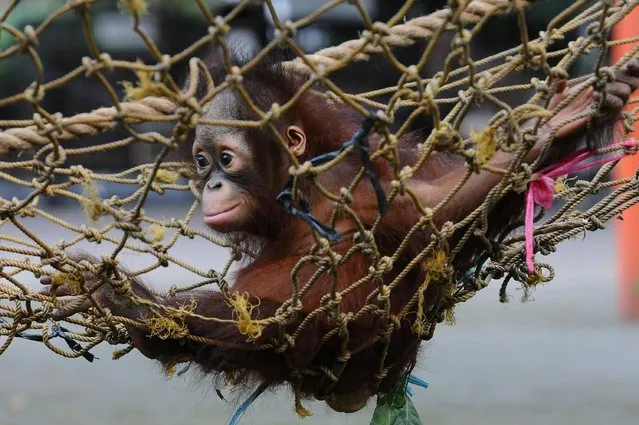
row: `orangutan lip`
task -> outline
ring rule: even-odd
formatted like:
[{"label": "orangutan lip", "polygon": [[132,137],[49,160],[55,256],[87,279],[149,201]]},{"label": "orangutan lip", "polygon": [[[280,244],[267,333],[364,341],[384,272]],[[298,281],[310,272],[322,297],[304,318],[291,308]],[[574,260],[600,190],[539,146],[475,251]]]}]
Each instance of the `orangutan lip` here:
[{"label": "orangutan lip", "polygon": [[238,204],[235,205],[225,210],[212,214],[205,214],[204,219],[205,222],[209,224],[216,224],[224,220],[227,216],[231,215],[230,213],[240,205]]}]

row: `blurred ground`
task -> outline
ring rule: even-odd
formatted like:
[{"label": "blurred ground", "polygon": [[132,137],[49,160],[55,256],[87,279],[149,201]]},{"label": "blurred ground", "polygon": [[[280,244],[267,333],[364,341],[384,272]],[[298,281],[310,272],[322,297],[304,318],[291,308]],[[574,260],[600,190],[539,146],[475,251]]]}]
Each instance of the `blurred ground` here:
[{"label": "blurred ground", "polygon": [[[414,399],[424,424],[448,425],[539,424],[602,424],[628,425],[639,423],[639,324],[623,323],[617,316],[615,253],[611,229],[566,244],[549,259],[556,266],[557,280],[537,291],[532,302],[521,305],[518,291],[512,289],[513,299],[509,305],[500,305],[497,300],[498,285],[494,285],[467,304],[458,307],[456,327],[439,327],[433,342],[424,347],[419,375],[431,382],[429,390],[418,390]],[[54,355],[41,344],[18,340],[0,359],[0,425],[115,425],[214,425],[227,423],[234,411],[233,405],[220,401],[210,387],[192,377],[166,380],[154,363],[134,353],[118,361],[111,361],[111,346],[94,351],[101,359],[91,364],[83,359],[69,360]],[[260,398],[244,417],[242,424],[270,425],[298,423],[307,424],[368,424],[373,408],[371,404],[361,413],[349,416],[333,413],[319,403],[305,404],[315,415],[304,420],[296,419],[290,394],[282,392]],[[210,267],[219,267],[226,255],[224,251],[202,250],[198,243],[189,241],[187,259],[197,265],[212,263]],[[29,219],[28,225],[49,241],[57,241],[64,235],[43,220]],[[190,275],[170,267],[160,275],[163,285],[187,282]],[[176,209],[148,208],[146,213],[168,217],[181,214]],[[66,211],[65,217],[81,225],[82,216]],[[145,257],[127,257],[129,264],[143,264]],[[2,233],[14,233],[4,226]]]}]

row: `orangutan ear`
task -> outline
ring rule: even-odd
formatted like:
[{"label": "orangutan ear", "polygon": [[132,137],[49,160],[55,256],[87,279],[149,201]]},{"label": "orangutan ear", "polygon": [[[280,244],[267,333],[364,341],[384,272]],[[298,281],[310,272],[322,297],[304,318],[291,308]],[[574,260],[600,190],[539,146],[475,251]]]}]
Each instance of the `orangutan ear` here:
[{"label": "orangutan ear", "polygon": [[304,132],[300,127],[293,125],[286,128],[286,137],[289,149],[296,156],[300,156],[304,154],[306,146],[306,136]]}]

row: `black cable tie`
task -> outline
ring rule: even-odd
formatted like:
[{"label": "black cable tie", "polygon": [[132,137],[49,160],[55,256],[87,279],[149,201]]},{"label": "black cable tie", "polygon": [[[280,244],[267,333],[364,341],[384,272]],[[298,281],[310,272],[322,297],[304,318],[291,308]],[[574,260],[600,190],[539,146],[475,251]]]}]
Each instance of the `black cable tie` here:
[{"label": "black cable tie", "polygon": [[[52,325],[52,331],[54,335],[62,338],[73,351],[78,352],[82,351],[83,347],[66,333],[70,331],[62,327],[56,325]],[[90,362],[94,362],[92,361],[96,358],[92,353],[86,352],[81,355]]]},{"label": "black cable tie", "polygon": [[308,204],[305,200],[301,200],[300,204],[300,208],[296,208],[293,204],[293,195],[291,185],[292,187],[292,178],[285,189],[277,196],[277,200],[281,203],[285,212],[293,216],[298,217],[305,221],[309,226],[323,237],[331,241],[337,241],[341,236],[341,234],[331,227],[326,225],[313,216],[310,212],[310,208]]},{"label": "black cable tie", "polygon": [[388,203],[380,181],[375,170],[368,150],[369,148],[367,137],[374,126],[375,122],[375,118],[372,114],[371,117],[367,118],[362,125],[362,127],[354,136],[352,140],[346,143],[353,143],[355,147],[359,149],[361,162],[375,192],[378,204],[379,211],[382,216],[388,211]]},{"label": "black cable tie", "polygon": [[374,169],[373,164],[368,151],[369,145],[367,137],[373,128],[376,120],[377,119],[372,113],[362,124],[360,128],[349,141],[345,142],[338,150],[317,156],[310,160],[311,164],[315,166],[331,161],[349,147],[352,146],[359,150],[362,164],[375,192],[379,208],[380,214],[383,215],[388,211],[388,203],[378,176]]},{"label": "black cable tie", "polygon": [[34,341],[39,342],[43,342],[43,339],[41,335],[33,334],[29,334],[19,333],[21,334],[16,334],[15,336],[22,339]]},{"label": "black cable tie", "polygon": [[[352,146],[359,150],[360,154],[360,159],[367,175],[375,192],[380,214],[383,215],[388,211],[388,204],[385,194],[378,176],[374,169],[370,155],[368,151],[369,147],[367,136],[374,127],[376,119],[375,115],[371,114],[362,124],[360,128],[349,141],[345,142],[338,150],[322,154],[310,159],[311,166],[317,166],[328,162],[340,155],[343,151]],[[283,208],[286,213],[303,219],[311,228],[330,241],[337,241],[342,235],[331,227],[321,222],[311,214],[310,209],[306,200],[301,199],[299,209],[293,205],[293,194],[292,190],[294,179],[291,177],[276,199],[282,204]]]},{"label": "black cable tie", "polygon": [[[58,337],[64,340],[71,350],[78,352],[82,351],[82,346],[76,341],[68,335],[69,330],[63,327],[52,325],[50,332],[49,339],[53,339]],[[29,334],[22,332],[15,334],[15,337],[36,342],[43,342],[44,340],[41,334]],[[96,359],[100,359],[88,352],[81,354],[85,359],[91,362]],[[4,323],[10,323],[3,318],[0,318],[0,321]]]}]

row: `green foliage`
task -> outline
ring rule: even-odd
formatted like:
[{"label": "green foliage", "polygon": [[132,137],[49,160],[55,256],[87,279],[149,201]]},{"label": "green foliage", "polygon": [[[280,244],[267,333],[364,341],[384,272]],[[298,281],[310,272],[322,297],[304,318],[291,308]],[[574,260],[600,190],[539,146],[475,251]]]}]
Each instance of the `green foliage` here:
[{"label": "green foliage", "polygon": [[371,425],[422,425],[419,415],[412,401],[405,392],[405,384],[386,397],[377,399],[379,400],[371,421]]}]

